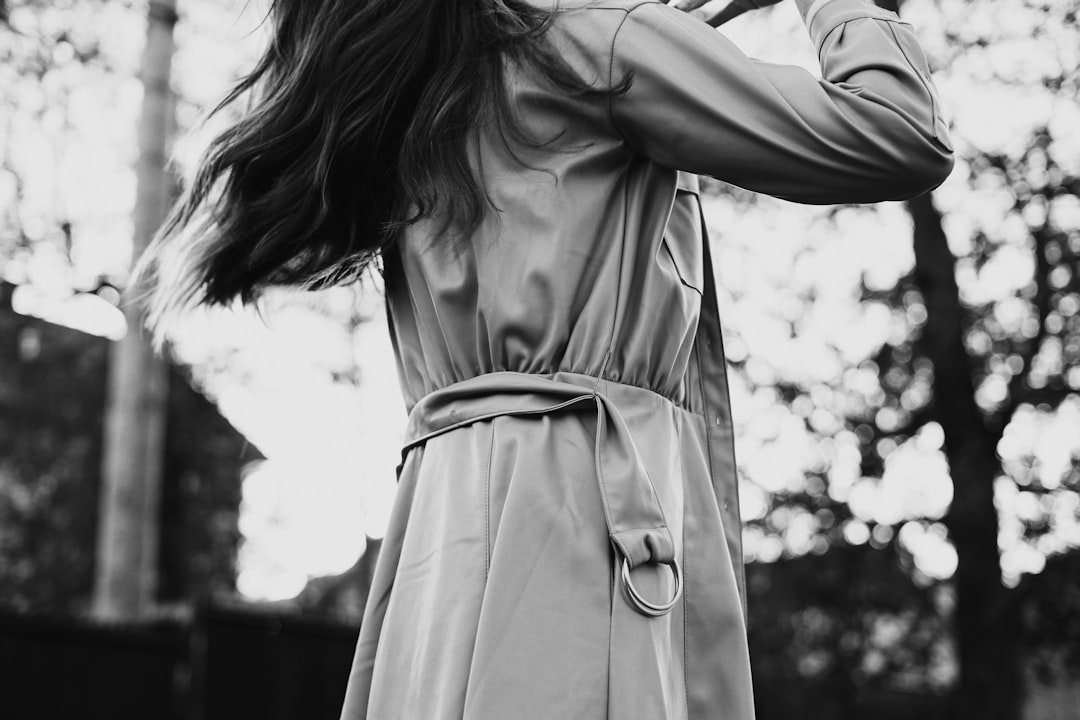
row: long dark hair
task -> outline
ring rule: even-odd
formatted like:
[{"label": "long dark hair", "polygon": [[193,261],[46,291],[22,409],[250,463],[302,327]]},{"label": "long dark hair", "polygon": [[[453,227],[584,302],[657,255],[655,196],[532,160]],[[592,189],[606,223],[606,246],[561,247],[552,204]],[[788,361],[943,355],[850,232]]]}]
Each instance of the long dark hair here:
[{"label": "long dark hair", "polygon": [[402,229],[425,218],[438,218],[443,233],[456,227],[458,236],[469,235],[492,205],[469,163],[468,133],[484,112],[490,114],[505,142],[522,141],[537,146],[550,142],[532,137],[515,117],[504,81],[506,60],[537,68],[548,81],[570,94],[615,93],[623,88],[594,88],[575,73],[545,35],[557,11],[534,7],[525,0],[272,0],[273,37],[256,65],[210,114],[244,101],[249,103],[240,118],[211,142],[191,182],[136,265],[129,292],[146,311],[146,321],[160,347],[163,320],[196,304],[227,305],[237,298],[252,303],[270,285],[289,285],[315,289],[357,280]]}]

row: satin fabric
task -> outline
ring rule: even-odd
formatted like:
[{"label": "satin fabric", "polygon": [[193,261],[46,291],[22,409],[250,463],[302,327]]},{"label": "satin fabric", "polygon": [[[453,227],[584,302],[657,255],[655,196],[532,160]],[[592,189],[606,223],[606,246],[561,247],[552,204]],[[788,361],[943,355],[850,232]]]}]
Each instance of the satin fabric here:
[{"label": "satin fabric", "polygon": [[[808,30],[820,51],[823,79],[790,67],[747,59],[719,33],[694,18],[652,1],[567,6],[548,32],[574,70],[601,88],[633,75],[626,94],[568,96],[509,64],[507,82],[523,123],[544,145],[506,149],[493,125],[478,125],[472,162],[498,209],[461,245],[434,239],[434,226],[419,223],[385,256],[387,313],[409,419],[395,505],[377,565],[342,712],[343,720],[733,718],[753,718],[736,467],[726,372],[708,238],[701,210],[697,172],[799,202],[866,202],[912,196],[941,182],[952,166],[948,128],[911,26],[861,0],[830,0],[817,11]],[[638,611],[621,585],[623,559],[641,596],[661,604],[674,595],[673,562],[681,570],[682,592],[671,611],[654,618]]]}]

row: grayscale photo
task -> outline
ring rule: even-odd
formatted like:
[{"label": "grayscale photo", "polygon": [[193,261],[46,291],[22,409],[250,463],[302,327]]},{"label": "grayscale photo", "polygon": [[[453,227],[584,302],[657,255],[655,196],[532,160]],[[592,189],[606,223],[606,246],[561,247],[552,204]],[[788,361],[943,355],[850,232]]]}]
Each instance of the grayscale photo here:
[{"label": "grayscale photo", "polygon": [[1078,720],[1080,709],[1080,0],[0,0],[0,718],[32,720]]}]

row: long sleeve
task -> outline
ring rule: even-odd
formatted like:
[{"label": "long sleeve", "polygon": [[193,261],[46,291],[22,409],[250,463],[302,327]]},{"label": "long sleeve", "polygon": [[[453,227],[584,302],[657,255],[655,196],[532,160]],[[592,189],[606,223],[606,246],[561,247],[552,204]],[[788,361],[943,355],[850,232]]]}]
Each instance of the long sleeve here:
[{"label": "long sleeve", "polygon": [[615,34],[612,45],[611,81],[632,75],[630,91],[611,98],[611,121],[634,151],[668,167],[711,176],[737,186],[800,203],[819,204],[907,199],[938,186],[954,167],[947,124],[923,54],[910,24],[864,0],[829,0],[808,14],[808,32],[817,49],[823,76],[819,79],[799,67],[747,58],[730,40],[698,19],[659,3],[645,2],[629,10]]}]

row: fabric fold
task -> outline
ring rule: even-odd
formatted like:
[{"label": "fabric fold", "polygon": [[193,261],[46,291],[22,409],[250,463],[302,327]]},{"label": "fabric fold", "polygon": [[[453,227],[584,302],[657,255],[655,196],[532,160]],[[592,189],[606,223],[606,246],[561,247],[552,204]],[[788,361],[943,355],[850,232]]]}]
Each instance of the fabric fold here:
[{"label": "fabric fold", "polygon": [[619,409],[605,394],[596,389],[596,378],[575,373],[536,374],[501,371],[482,375],[454,383],[428,394],[415,404],[410,413],[399,474],[411,450],[436,436],[476,422],[506,415],[525,416],[596,409],[596,430],[594,456],[596,477],[600,491],[609,538],[631,570],[643,564],[673,564],[678,562],[677,549],[651,478]]}]

